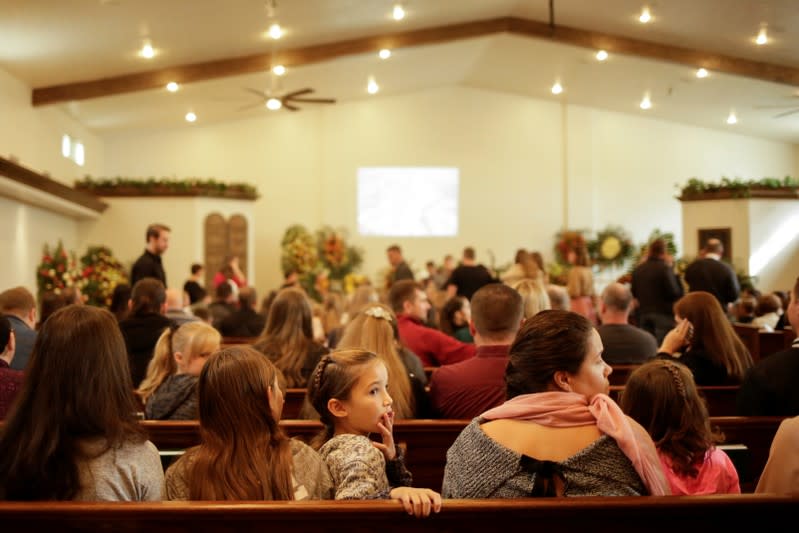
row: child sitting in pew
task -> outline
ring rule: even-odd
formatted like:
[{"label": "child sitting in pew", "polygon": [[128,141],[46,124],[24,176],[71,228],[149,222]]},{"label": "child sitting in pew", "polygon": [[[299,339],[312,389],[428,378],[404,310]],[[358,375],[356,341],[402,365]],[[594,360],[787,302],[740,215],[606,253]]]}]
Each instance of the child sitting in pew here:
[{"label": "child sitting in pew", "polygon": [[210,357],[200,373],[198,385],[200,432],[203,444],[189,450],[167,469],[166,476],[166,498],[170,500],[280,500],[331,499],[332,485],[327,468],[317,453],[301,441],[288,438],[278,424],[283,405],[283,394],[279,381],[279,373],[273,363],[251,347],[241,345],[218,351]]},{"label": "child sitting in pew", "polygon": [[[441,496],[430,489],[411,488],[411,475],[404,466],[401,449],[395,446],[392,432],[394,416],[391,397],[388,393],[387,370],[383,362],[372,352],[354,349],[338,351],[323,357],[318,364],[310,381],[308,396],[325,427],[316,443],[321,445],[320,454],[327,464],[335,486],[335,499],[375,499],[388,498],[400,500],[408,513],[417,516],[428,516],[431,511],[439,512],[441,508]],[[383,442],[372,442],[368,434],[378,432]]]},{"label": "child sitting in pew", "polygon": [[714,446],[724,440],[723,436],[711,428],[707,407],[699,394],[691,372],[686,366],[669,360],[654,360],[644,364],[631,374],[622,393],[621,406],[623,411],[647,429],[656,445],[672,494],[679,495],[730,493],[740,493],[739,477],[733,463],[724,451]]},{"label": "child sitting in pew", "polygon": [[148,365],[146,376],[137,392],[145,406],[145,418],[153,420],[194,420],[198,419],[197,406],[197,382],[200,372],[209,356],[220,348],[221,334],[213,327],[203,322],[196,321],[185,323],[177,327],[167,328],[161,335],[156,344],[153,357]]}]

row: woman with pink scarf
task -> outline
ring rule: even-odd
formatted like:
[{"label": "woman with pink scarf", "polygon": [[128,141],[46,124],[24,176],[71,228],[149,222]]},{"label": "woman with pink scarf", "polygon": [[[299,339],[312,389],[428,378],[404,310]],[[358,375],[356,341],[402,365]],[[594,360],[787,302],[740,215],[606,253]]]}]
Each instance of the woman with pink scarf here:
[{"label": "woman with pink scarf", "polygon": [[515,498],[528,496],[655,495],[670,494],[654,444],[645,430],[633,420],[624,415],[616,403],[608,397],[610,368],[602,359],[602,343],[599,335],[587,319],[575,313],[564,311],[543,311],[524,323],[511,347],[505,376],[507,399],[505,403],[484,413],[469,424],[448,451],[442,494],[445,498]]}]

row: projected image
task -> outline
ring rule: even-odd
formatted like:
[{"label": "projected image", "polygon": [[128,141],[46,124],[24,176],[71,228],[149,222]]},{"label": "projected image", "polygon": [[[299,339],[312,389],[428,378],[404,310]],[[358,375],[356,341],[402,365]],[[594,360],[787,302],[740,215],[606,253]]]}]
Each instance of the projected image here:
[{"label": "projected image", "polygon": [[358,169],[358,230],[361,235],[382,236],[456,236],[458,229],[458,200],[459,172],[457,168],[441,167],[373,167]]}]

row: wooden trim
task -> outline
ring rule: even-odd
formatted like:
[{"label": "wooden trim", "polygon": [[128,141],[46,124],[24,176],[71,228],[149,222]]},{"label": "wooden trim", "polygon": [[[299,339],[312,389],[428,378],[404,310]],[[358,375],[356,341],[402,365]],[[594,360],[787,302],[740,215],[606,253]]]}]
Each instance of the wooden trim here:
[{"label": "wooden trim", "polygon": [[700,192],[689,192],[683,193],[677,199],[684,202],[719,200],[776,199],[799,199],[799,190],[790,188],[780,188],[776,189],[766,188],[754,188],[746,190],[732,190],[734,189]]},{"label": "wooden trim", "polygon": [[24,185],[44,192],[56,197],[100,213],[104,212],[108,205],[93,194],[72,188],[18,164],[10,160],[0,157],[0,175]]},{"label": "wooden trim", "polygon": [[[799,87],[799,68],[756,61],[715,53],[564,26],[552,26],[543,22],[515,17],[501,17],[458,24],[376,35],[285,50],[276,54],[274,60],[286,66],[299,66],[331,60],[340,57],[377,51],[382,48],[399,48],[426,45],[507,32],[513,34],[556,41],[561,43],[691,66],[695,68],[702,67],[715,71]],[[36,106],[162,88],[169,82],[187,83],[269,70],[273,60],[271,52],[228,59],[181,65],[138,73],[73,83],[37,88],[32,91],[32,105]]]}]

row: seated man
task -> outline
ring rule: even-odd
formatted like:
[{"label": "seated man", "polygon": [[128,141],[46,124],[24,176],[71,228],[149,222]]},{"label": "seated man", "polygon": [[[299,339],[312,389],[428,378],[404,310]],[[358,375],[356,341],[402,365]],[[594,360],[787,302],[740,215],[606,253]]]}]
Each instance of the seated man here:
[{"label": "seated man", "polygon": [[216,299],[207,306],[211,316],[212,325],[219,331],[222,321],[237,310],[235,305],[236,297],[234,296],[232,287],[230,283],[220,283],[215,290]]},{"label": "seated man", "polygon": [[518,292],[504,284],[494,283],[484,286],[475,292],[471,301],[471,319],[468,326],[474,338],[477,349],[475,357],[455,364],[443,366],[432,373],[430,385],[430,394],[434,409],[442,418],[471,419],[490,409],[503,403],[505,399],[505,370],[507,365],[509,349],[523,321],[523,300]]},{"label": "seated man", "polygon": [[[748,370],[742,383],[737,398],[737,414],[743,416],[799,416],[799,344],[798,337],[789,349],[769,355]],[[799,331],[799,278],[796,279],[785,314],[794,331]]]},{"label": "seated man", "polygon": [[400,339],[408,349],[418,356],[425,366],[430,366],[450,364],[471,358],[475,353],[475,345],[463,343],[438,330],[427,327],[422,323],[427,317],[430,304],[425,293],[413,280],[402,280],[394,283],[389,293],[389,303],[397,317]]},{"label": "seated man", "polygon": [[11,369],[10,367],[15,355],[15,335],[8,317],[0,317],[0,349],[2,349],[2,353],[0,353],[0,420],[5,419],[12,405],[14,400],[21,389],[24,375],[23,372]]},{"label": "seated man", "polygon": [[257,295],[255,289],[251,287],[244,287],[239,290],[239,309],[226,317],[221,321],[219,329],[220,333],[225,337],[256,337],[260,335],[264,328],[265,324],[265,317],[254,310],[257,303]]},{"label": "seated man", "polygon": [[604,347],[602,358],[609,364],[633,364],[642,363],[656,356],[658,349],[655,337],[650,333],[629,324],[629,316],[631,309],[633,297],[629,289],[620,283],[612,283],[605,288],[601,295],[600,316],[602,325],[597,328]]},{"label": "seated man", "polygon": [[24,370],[30,357],[37,334],[35,330],[37,319],[37,312],[35,299],[29,290],[20,286],[0,292],[0,315],[7,317],[14,332],[15,340],[15,355],[10,367],[16,370]]},{"label": "seated man", "polygon": [[199,319],[185,309],[189,302],[189,296],[187,292],[172,288],[166,289],[166,301],[167,309],[164,315],[178,326],[182,325],[188,322],[198,321]]}]

